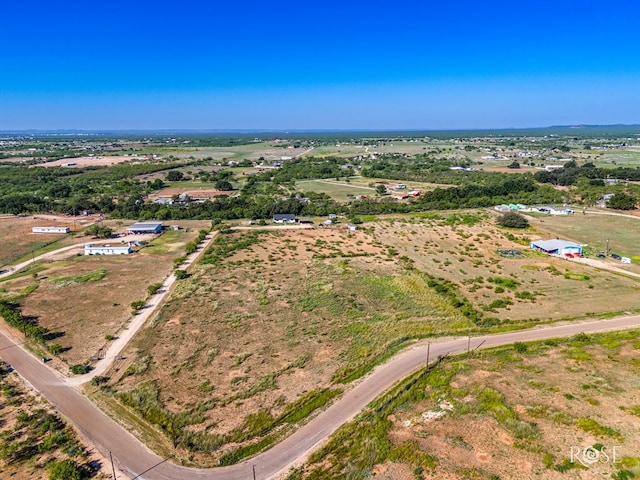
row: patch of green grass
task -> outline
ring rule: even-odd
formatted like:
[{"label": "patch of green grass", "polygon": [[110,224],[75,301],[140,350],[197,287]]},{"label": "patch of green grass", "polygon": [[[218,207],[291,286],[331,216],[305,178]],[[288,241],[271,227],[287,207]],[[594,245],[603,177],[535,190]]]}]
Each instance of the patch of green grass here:
[{"label": "patch of green grass", "polygon": [[581,417],[576,420],[576,426],[582,430],[595,436],[602,437],[610,437],[622,443],[624,440],[623,436],[617,431],[609,427],[600,424],[596,421],[590,418]]},{"label": "patch of green grass", "polygon": [[49,279],[50,283],[65,283],[72,284],[93,282],[101,280],[105,277],[106,273],[106,269],[99,269],[82,275],[76,276],[68,276],[60,277]]}]

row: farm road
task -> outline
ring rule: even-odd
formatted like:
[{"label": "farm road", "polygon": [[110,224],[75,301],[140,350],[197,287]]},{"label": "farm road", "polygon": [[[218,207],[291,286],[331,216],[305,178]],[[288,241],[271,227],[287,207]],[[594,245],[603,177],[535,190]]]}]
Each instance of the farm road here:
[{"label": "farm road", "polygon": [[[223,480],[250,479],[255,466],[256,478],[261,480],[280,477],[291,467],[301,463],[344,423],[352,419],[373,400],[409,374],[425,366],[427,347],[425,342],[396,356],[376,369],[330,407],[279,444],[246,462],[232,466],[209,469],[197,469],[184,467],[173,464],[151,452],[131,434],[100,410],[88,399],[72,387],[56,372],[41,363],[7,336],[6,329],[2,324],[0,328],[0,356],[14,367],[16,371],[64,415],[106,457],[111,451],[120,471],[132,478],[151,480],[186,480],[190,479]],[[582,332],[591,333],[627,328],[640,327],[640,315],[631,316],[586,323],[575,323],[472,338],[456,338],[443,340],[430,346],[431,358],[466,351],[469,345],[471,349],[492,347],[519,342],[533,341],[574,335]]]},{"label": "farm road", "polygon": [[14,265],[8,266],[8,268],[0,274],[0,279],[11,275],[17,272],[31,264],[41,260],[44,260],[55,256],[61,253],[75,249],[84,248],[84,244],[77,244],[58,249],[50,252],[45,253],[21,263]]},{"label": "farm road", "polygon": [[[79,386],[90,381],[94,377],[103,375],[108,371],[124,349],[146,322],[150,318],[158,312],[168,297],[176,280],[175,274],[172,272],[163,283],[162,286],[158,291],[144,307],[110,344],[108,349],[105,354],[104,358],[100,359],[95,367],[89,373],[67,379],[68,384],[74,386]],[[196,262],[216,236],[218,232],[209,233],[197,248],[195,252],[188,256],[184,262],[179,267],[185,269]]]}]

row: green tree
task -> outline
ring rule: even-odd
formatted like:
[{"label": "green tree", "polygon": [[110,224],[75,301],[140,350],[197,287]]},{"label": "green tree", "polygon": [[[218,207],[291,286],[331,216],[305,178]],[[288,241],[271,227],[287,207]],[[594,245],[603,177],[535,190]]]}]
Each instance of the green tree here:
[{"label": "green tree", "polygon": [[225,180],[220,180],[215,183],[216,190],[217,189],[223,191],[229,191],[233,190],[233,187],[231,183]]},{"label": "green tree", "polygon": [[527,228],[529,225],[528,220],[523,216],[515,212],[507,212],[498,218],[497,222],[500,226],[512,228]]},{"label": "green tree", "polygon": [[98,224],[95,224],[90,226],[84,230],[84,236],[91,236],[99,238],[109,238],[113,235],[112,229],[106,226]]},{"label": "green tree", "polygon": [[634,197],[623,192],[618,192],[620,193],[615,193],[615,195],[607,201],[607,207],[615,209],[624,210],[628,210],[635,209],[636,201]]},{"label": "green tree", "polygon": [[167,173],[166,178],[169,181],[178,181],[182,180],[184,176],[183,173],[177,170],[172,170]]},{"label": "green tree", "polygon": [[66,459],[52,462],[47,466],[47,472],[50,480],[83,480],[86,476],[82,468],[74,461],[70,459]]},{"label": "green tree", "polygon": [[386,194],[387,190],[386,186],[384,185],[377,185],[375,188],[377,194],[382,195]]}]

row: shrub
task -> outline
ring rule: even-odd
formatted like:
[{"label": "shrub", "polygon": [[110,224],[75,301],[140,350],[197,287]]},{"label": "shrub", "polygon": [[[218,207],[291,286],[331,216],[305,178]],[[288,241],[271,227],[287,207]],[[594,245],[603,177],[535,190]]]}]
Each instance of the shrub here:
[{"label": "shrub", "polygon": [[155,294],[162,288],[163,284],[161,283],[155,283],[153,284],[148,286],[148,291],[149,295],[153,295]]},{"label": "shrub", "polygon": [[63,459],[65,460],[51,462],[47,467],[47,469],[49,480],[81,480],[87,477],[81,467],[76,462],[70,459]]},{"label": "shrub", "polygon": [[189,277],[189,276],[188,272],[184,270],[179,269],[174,271],[175,278],[179,280],[185,279]]},{"label": "shrub", "polygon": [[87,365],[83,364],[77,364],[70,367],[71,372],[78,375],[85,374],[89,372],[91,368]]},{"label": "shrub", "polygon": [[134,313],[138,312],[140,310],[144,307],[146,302],[142,300],[138,300],[131,303],[130,305]]}]

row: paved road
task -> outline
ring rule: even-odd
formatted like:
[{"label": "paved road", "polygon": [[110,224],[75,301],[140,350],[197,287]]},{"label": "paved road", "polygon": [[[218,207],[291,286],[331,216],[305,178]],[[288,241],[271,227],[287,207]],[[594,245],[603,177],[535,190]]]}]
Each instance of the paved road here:
[{"label": "paved road", "polygon": [[[132,478],[159,480],[209,479],[214,480],[246,480],[252,478],[252,465],[255,465],[256,478],[262,480],[275,477],[303,460],[345,422],[351,419],[369,403],[397,382],[426,363],[426,344],[415,347],[395,357],[377,368],[360,383],[326,410],[281,443],[243,464],[213,469],[193,469],[178,466],[165,461],[150,451],[129,433],[102,412],[80,393],[68,385],[59,374],[37,360],[7,336],[5,327],[0,327],[0,356],[9,363],[37,390],[66,417],[105,455],[111,452],[120,470]],[[640,316],[631,316],[601,321],[553,326],[496,335],[471,338],[471,349],[482,344],[482,348],[498,346],[520,341],[528,341],[574,335],[580,332],[590,333],[616,329],[640,327]],[[468,338],[455,338],[431,344],[430,353],[432,358],[442,355],[466,351],[468,343]]]}]

